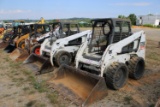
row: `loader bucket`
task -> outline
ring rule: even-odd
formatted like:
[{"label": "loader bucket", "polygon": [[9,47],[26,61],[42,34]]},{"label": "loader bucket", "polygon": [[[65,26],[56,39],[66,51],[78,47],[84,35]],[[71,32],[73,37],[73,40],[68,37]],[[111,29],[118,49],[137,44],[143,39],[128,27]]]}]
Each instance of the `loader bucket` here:
[{"label": "loader bucket", "polygon": [[6,42],[1,42],[0,45],[0,49],[4,48],[9,44]]},{"label": "loader bucket", "polygon": [[29,53],[25,50],[20,48],[16,48],[12,53],[11,52],[9,56],[12,60],[17,61],[24,61],[29,55]]},{"label": "loader bucket", "polygon": [[54,77],[49,80],[48,82],[50,87],[54,89],[64,96],[64,97],[68,97],[72,102],[76,104],[83,107],[88,105],[107,96],[107,87],[104,78],[102,77],[97,76],[92,74],[75,68],[65,65],[61,65],[60,67],[55,73]]},{"label": "loader bucket", "polygon": [[42,56],[37,55],[33,53],[23,62],[27,67],[29,67],[30,68],[37,73],[40,74],[53,71],[54,69],[54,68],[51,64],[49,59]]},{"label": "loader bucket", "polygon": [[8,53],[10,53],[15,50],[16,47],[14,45],[10,45],[9,43],[9,45],[5,47],[4,51]]}]

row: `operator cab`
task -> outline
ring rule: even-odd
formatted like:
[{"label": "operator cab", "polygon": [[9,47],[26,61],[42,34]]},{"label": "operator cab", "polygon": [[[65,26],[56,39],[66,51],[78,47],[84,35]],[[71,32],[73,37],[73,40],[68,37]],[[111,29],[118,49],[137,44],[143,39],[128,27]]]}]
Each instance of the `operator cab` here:
[{"label": "operator cab", "polygon": [[80,32],[79,27],[77,23],[63,23],[62,27],[63,25],[62,32],[63,30],[63,34],[66,38],[67,37]]},{"label": "operator cab", "polygon": [[[54,23],[52,26],[53,30],[53,35],[51,37],[50,44],[51,44],[55,41],[60,38],[64,38],[75,34],[80,32],[79,27],[77,23],[66,23],[56,22],[58,23]],[[80,45],[82,41],[81,37],[80,39],[79,37],[78,39],[70,41],[71,46],[72,45],[78,43]]]},{"label": "operator cab", "polygon": [[131,32],[130,21],[126,19],[127,20],[114,18],[108,18],[106,19],[96,19],[91,21],[92,23],[92,37],[88,43],[88,47],[84,54],[83,55],[84,58],[92,60],[100,61],[104,52],[108,46],[108,45],[116,43],[126,38],[132,34]]}]

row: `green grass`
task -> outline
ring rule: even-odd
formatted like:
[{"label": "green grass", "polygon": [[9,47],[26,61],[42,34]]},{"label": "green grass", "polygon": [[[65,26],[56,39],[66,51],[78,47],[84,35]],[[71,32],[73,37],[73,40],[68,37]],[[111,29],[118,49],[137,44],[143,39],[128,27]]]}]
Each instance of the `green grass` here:
[{"label": "green grass", "polygon": [[29,101],[26,105],[26,107],[33,107],[36,102],[36,100],[31,100],[33,101]]},{"label": "green grass", "polygon": [[146,27],[155,28],[160,28],[160,25],[156,26],[155,26],[151,24],[146,24],[142,26]]},{"label": "green grass", "polygon": [[13,62],[10,62],[10,67],[13,68],[17,68],[15,69],[20,68],[21,64],[16,62],[17,63]]},{"label": "green grass", "polygon": [[159,58],[160,55],[154,52],[151,52],[148,56],[147,54],[147,58],[152,59],[158,61],[160,61],[160,56]]},{"label": "green grass", "polygon": [[149,107],[155,107],[155,104],[150,104]]},{"label": "green grass", "polygon": [[10,62],[10,59],[7,57],[2,58],[7,62]]},{"label": "green grass", "polygon": [[58,94],[54,92],[50,93],[48,93],[47,97],[48,97],[51,103],[54,104],[58,102],[57,98],[58,100]]},{"label": "green grass", "polygon": [[44,81],[34,81],[33,84],[34,88],[38,90],[38,92],[43,93],[41,92],[46,92],[47,90],[46,82]]},{"label": "green grass", "polygon": [[25,76],[31,76],[32,72],[33,71],[29,71],[25,69],[23,69],[22,72]]},{"label": "green grass", "polygon": [[27,93],[29,94],[33,94],[37,92],[35,90],[31,90]]},{"label": "green grass", "polygon": [[46,105],[41,103],[37,103],[33,106],[36,107],[46,107]]},{"label": "green grass", "polygon": [[130,104],[131,100],[132,100],[134,99],[130,96],[126,96],[125,95],[124,100],[127,104]]},{"label": "green grass", "polygon": [[23,90],[26,91],[30,89],[29,87],[24,87]]}]

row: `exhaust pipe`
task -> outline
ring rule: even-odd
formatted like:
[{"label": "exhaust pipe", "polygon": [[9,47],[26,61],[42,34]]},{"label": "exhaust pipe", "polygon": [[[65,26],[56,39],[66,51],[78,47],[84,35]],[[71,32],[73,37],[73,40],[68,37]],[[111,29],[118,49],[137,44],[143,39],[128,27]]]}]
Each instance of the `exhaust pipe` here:
[{"label": "exhaust pipe", "polygon": [[22,63],[24,64],[28,67],[32,69],[34,71],[39,74],[50,72],[54,70],[54,68],[51,64],[49,59],[35,54],[33,53]]},{"label": "exhaust pipe", "polygon": [[49,80],[48,82],[49,86],[56,90],[57,91],[64,96],[69,98],[72,101],[78,105],[83,106],[81,107],[87,106],[90,104],[107,96],[107,87],[104,78],[102,77],[97,76],[92,74],[75,68],[65,65],[61,65],[60,67],[55,73],[54,77]]}]

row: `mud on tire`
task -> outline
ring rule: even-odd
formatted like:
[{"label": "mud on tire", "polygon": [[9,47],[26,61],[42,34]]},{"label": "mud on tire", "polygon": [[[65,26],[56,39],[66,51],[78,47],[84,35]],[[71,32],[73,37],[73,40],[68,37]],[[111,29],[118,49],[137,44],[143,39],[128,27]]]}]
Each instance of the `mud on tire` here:
[{"label": "mud on tire", "polygon": [[126,65],[122,63],[114,62],[114,63],[110,65],[107,69],[105,74],[105,78],[107,86],[115,90],[122,88],[126,83],[128,79],[128,70]]},{"label": "mud on tire", "polygon": [[71,54],[65,51],[62,51],[58,52],[55,58],[55,63],[58,67],[59,66],[62,64],[70,65],[72,60],[72,58]]},{"label": "mud on tire", "polygon": [[143,75],[144,73],[145,63],[143,59],[143,58],[135,56],[133,57],[132,57],[128,63],[129,77],[136,80],[140,79]]}]

